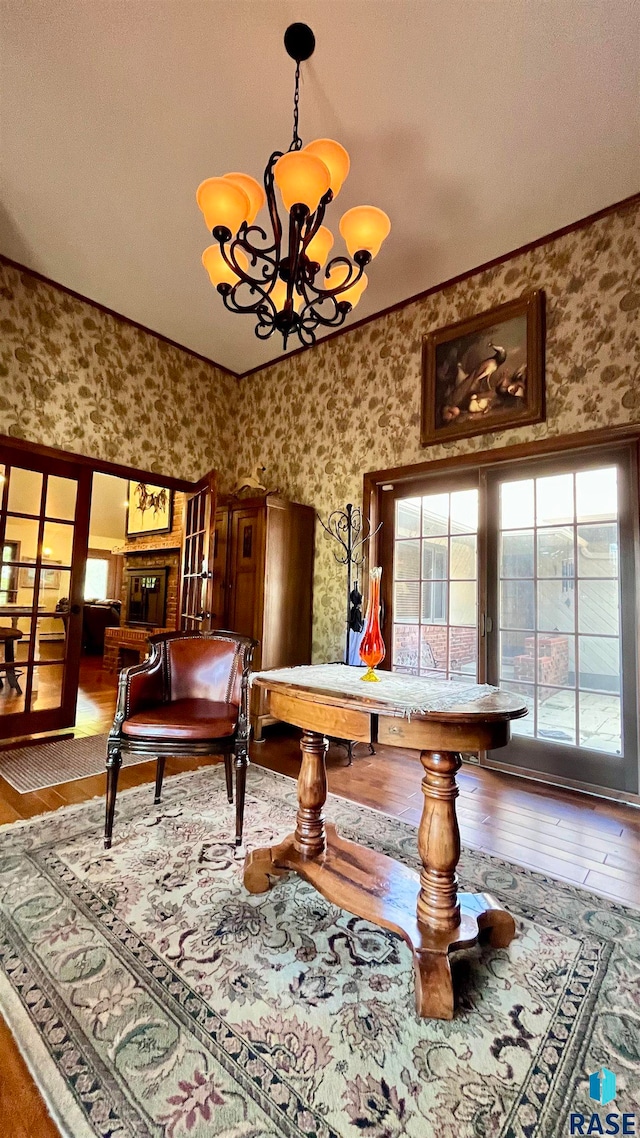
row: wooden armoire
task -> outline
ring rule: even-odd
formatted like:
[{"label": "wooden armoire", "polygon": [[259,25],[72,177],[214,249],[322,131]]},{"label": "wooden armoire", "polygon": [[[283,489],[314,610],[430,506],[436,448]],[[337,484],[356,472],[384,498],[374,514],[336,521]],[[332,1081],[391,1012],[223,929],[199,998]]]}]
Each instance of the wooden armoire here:
[{"label": "wooden armoire", "polygon": [[[274,495],[251,498],[219,499],[215,517],[211,625],[253,637],[259,642],[254,658],[254,670],[308,664],[311,659],[312,605],[315,517],[313,508],[291,502]],[[261,739],[263,726],[275,721],[267,713],[264,693],[254,691],[251,712],[254,738]]]}]

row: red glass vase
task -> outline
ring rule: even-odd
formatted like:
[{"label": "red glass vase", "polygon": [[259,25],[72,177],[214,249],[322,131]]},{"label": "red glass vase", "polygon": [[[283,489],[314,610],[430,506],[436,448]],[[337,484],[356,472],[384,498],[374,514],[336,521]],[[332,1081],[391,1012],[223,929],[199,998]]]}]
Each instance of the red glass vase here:
[{"label": "red glass vase", "polygon": [[363,681],[378,682],[380,678],[374,673],[374,668],[381,663],[385,656],[385,648],[380,625],[380,586],[382,567],[377,567],[370,570],[370,581],[365,630],[359,649],[360,658],[367,667],[367,672],[361,677]]}]

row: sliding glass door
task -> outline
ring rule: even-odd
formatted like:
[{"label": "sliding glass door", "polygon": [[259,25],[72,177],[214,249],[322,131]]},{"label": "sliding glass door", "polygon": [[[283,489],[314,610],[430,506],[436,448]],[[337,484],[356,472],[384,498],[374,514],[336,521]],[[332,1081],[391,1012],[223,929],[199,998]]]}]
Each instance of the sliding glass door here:
[{"label": "sliding glass door", "polygon": [[636,792],[638,788],[637,629],[635,570],[638,541],[637,472],[632,448],[616,450],[584,452],[531,462],[505,463],[474,472],[385,487],[381,555],[386,577],[384,631],[393,670],[443,678],[476,678],[524,695],[530,715],[514,724],[512,742],[489,759],[583,784]]},{"label": "sliding glass door", "polygon": [[494,758],[519,766],[601,786],[631,790],[637,785],[636,665],[634,543],[634,522],[631,507],[634,473],[627,453],[534,464],[514,474],[495,471],[487,475],[487,565],[488,587],[487,676],[492,682],[526,697],[530,715],[513,725],[513,744]]}]

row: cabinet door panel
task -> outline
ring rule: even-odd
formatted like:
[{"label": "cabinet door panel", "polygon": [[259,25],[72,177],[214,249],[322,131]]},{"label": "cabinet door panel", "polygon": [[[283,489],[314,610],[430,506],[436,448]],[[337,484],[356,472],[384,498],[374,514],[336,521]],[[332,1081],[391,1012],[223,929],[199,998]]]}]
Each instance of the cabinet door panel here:
[{"label": "cabinet door panel", "polygon": [[261,597],[263,550],[263,511],[258,508],[245,508],[232,513],[231,582],[229,614],[231,631],[261,639]]}]

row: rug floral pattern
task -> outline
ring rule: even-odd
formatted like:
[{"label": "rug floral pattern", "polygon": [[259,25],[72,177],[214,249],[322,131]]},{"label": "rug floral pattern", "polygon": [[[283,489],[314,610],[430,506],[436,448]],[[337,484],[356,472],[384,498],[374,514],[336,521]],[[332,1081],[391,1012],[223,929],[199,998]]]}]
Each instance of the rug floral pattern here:
[{"label": "rug floral pattern", "polygon": [[[618,1074],[617,1110],[638,1110],[640,1078],[640,914],[571,887],[478,853],[465,851],[460,872],[466,888],[491,891],[508,905],[518,921],[518,936],[508,949],[463,954],[457,964],[460,1005],[452,1023],[417,1019],[409,951],[399,938],[332,906],[292,874],[263,896],[250,896],[242,886],[242,864],[232,850],[233,810],[225,801],[223,772],[218,766],[168,780],[162,807],[153,807],[148,786],[120,794],[113,850],[101,851],[102,804],[99,800],[0,831],[0,1002],[64,1133],[74,1137],[247,1138],[357,1138],[436,1138],[551,1138],[568,1133],[568,1111],[588,1112],[587,1075],[604,1063]],[[295,807],[295,783],[254,767],[250,770],[246,845],[263,844],[289,831]],[[327,813],[343,833],[416,865],[416,832],[412,826],[332,796]],[[30,1042],[33,1027],[47,1050],[38,1060]]]}]

